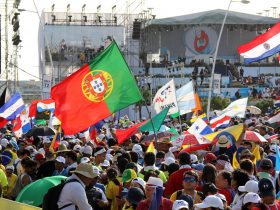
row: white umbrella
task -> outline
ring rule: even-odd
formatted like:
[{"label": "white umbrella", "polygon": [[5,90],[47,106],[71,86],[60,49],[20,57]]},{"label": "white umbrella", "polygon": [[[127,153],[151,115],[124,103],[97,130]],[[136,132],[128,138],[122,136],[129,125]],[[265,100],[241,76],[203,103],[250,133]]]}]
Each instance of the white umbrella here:
[{"label": "white umbrella", "polygon": [[253,106],[247,106],[247,111],[248,109],[250,113],[253,114],[257,115],[261,114],[261,109],[257,108],[259,107]]}]

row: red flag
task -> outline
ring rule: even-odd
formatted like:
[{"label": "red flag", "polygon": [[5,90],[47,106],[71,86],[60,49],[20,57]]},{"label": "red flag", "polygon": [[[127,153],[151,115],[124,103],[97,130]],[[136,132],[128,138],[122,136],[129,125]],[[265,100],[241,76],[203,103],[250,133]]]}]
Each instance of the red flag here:
[{"label": "red flag", "polygon": [[118,140],[118,144],[122,144],[122,143],[133,135],[137,133],[138,133],[139,129],[139,127],[145,123],[146,121],[145,122],[141,122],[137,124],[136,124],[132,127],[124,130],[122,129],[116,129],[116,135]]},{"label": "red flag", "polygon": [[32,101],[32,102],[29,107],[29,117],[31,118],[36,116],[37,108],[37,104],[39,101],[40,100],[36,100]]},{"label": "red flag", "polygon": [[1,117],[0,118],[0,128],[2,128],[9,122],[7,120]]}]

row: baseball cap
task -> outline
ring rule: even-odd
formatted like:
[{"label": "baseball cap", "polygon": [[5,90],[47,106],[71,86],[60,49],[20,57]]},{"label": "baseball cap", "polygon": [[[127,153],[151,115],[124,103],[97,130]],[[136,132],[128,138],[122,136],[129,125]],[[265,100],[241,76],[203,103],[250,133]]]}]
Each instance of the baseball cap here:
[{"label": "baseball cap", "polygon": [[257,181],[253,180],[249,180],[249,182],[248,180],[244,186],[239,186],[238,189],[240,192],[250,192],[257,193],[259,192],[258,183]]},{"label": "baseball cap", "polygon": [[98,147],[96,147],[94,155],[95,156],[105,153],[106,153],[106,149],[104,147],[100,146]]},{"label": "baseball cap", "polygon": [[7,146],[9,143],[8,139],[4,138],[1,140],[1,146],[6,147],[7,147]]},{"label": "baseball cap", "polygon": [[73,148],[74,151],[79,152],[81,151],[82,147],[79,145],[75,145]]},{"label": "baseball cap", "polygon": [[34,158],[34,159],[38,161],[44,159],[45,158],[44,154],[40,153],[37,153]]},{"label": "baseball cap", "polygon": [[199,203],[195,205],[196,207],[200,208],[200,209],[213,207],[216,208],[223,210],[224,208],[222,200],[218,197],[214,195],[210,195],[208,196],[204,199],[202,203]]},{"label": "baseball cap", "polygon": [[111,166],[110,165],[110,162],[109,161],[105,159],[103,163],[100,163],[100,166],[107,167]]},{"label": "baseball cap", "polygon": [[204,158],[206,163],[210,163],[217,160],[217,158],[215,154],[211,153],[207,153],[205,157],[206,158]]},{"label": "baseball cap", "polygon": [[257,193],[250,192],[248,193],[244,196],[243,203],[244,205],[248,203],[258,203],[262,200],[261,199]]},{"label": "baseball cap", "polygon": [[65,158],[61,156],[58,156],[58,158],[57,156],[55,160],[58,162],[65,164]]},{"label": "baseball cap", "polygon": [[124,171],[122,175],[122,180],[125,184],[125,182],[129,182],[137,177],[137,176],[136,172],[132,169],[128,169],[124,170]]},{"label": "baseball cap", "polygon": [[190,156],[192,163],[194,163],[198,162],[198,159],[196,155],[194,154],[190,154]]},{"label": "baseball cap", "polygon": [[100,175],[100,169],[99,171],[98,167],[94,166],[92,166],[93,172],[99,175]]},{"label": "baseball cap", "polygon": [[264,178],[260,180],[258,184],[260,195],[262,197],[266,196],[270,196],[274,195],[274,187],[272,181],[266,178]]},{"label": "baseball cap", "polygon": [[82,157],[80,161],[80,163],[90,163],[90,159],[87,157]]},{"label": "baseball cap", "polygon": [[88,146],[84,146],[82,150],[82,153],[89,155],[92,155],[93,150],[91,146],[87,145]]},{"label": "baseball cap", "polygon": [[14,166],[12,165],[8,165],[10,166],[6,166],[6,170],[10,170],[14,171]]},{"label": "baseball cap", "polygon": [[132,183],[136,183],[140,185],[143,189],[145,189],[146,183],[142,178],[138,177],[136,179],[135,177],[132,181]]},{"label": "baseball cap", "polygon": [[183,208],[185,208],[189,209],[189,205],[186,201],[182,200],[177,200],[173,203],[172,210],[179,210]]},{"label": "baseball cap", "polygon": [[47,144],[52,142],[51,141],[48,137],[43,137],[43,144]]},{"label": "baseball cap", "polygon": [[143,154],[143,151],[141,146],[138,144],[134,144],[132,148],[132,151],[135,152],[140,156],[144,155]]}]

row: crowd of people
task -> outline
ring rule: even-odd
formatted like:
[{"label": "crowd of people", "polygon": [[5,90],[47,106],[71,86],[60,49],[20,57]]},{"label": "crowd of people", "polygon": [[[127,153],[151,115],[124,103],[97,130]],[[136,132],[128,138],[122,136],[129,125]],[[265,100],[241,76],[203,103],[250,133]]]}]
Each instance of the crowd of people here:
[{"label": "crowd of people", "polygon": [[[58,198],[57,204],[59,209],[69,210],[74,209],[84,210],[97,209],[109,209],[113,210],[124,209],[150,210],[155,209],[165,210],[194,209],[221,210],[225,209],[242,210],[250,209],[273,210],[280,208],[280,203],[277,199],[280,195],[280,177],[275,168],[277,164],[277,149],[279,142],[278,136],[279,128],[272,128],[263,121],[264,116],[257,117],[253,115],[247,114],[245,119],[232,118],[231,125],[243,124],[245,129],[254,131],[266,138],[267,142],[263,143],[241,139],[236,139],[237,142],[229,145],[216,144],[204,149],[182,152],[180,148],[173,146],[169,137],[159,138],[156,146],[157,152],[147,150],[150,143],[144,140],[147,133],[136,134],[119,145],[113,130],[115,125],[126,128],[134,124],[127,118],[121,118],[118,123],[106,122],[98,132],[95,141],[90,140],[83,132],[72,136],[62,136],[59,146],[54,152],[52,148],[52,137],[31,137],[15,138],[9,127],[2,129],[0,145],[0,188],[1,196],[8,199],[15,200],[23,188],[39,179],[46,177],[62,175],[68,178]],[[187,130],[186,124],[178,125],[178,121],[167,119],[163,122],[167,126],[177,128],[179,133]],[[256,148],[258,148],[260,158],[256,157]]]}]

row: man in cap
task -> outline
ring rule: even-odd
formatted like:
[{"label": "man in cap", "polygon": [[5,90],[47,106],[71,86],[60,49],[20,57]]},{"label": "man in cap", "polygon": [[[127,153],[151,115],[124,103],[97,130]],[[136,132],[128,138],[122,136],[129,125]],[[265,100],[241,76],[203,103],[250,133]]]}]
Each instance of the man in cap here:
[{"label": "man in cap", "polygon": [[259,179],[266,178],[272,180],[274,179],[272,175],[271,175],[273,171],[273,164],[271,160],[266,158],[263,158],[260,162],[260,166],[259,171],[260,171],[257,175]]},{"label": "man in cap", "polygon": [[51,144],[51,140],[47,137],[43,137],[43,141],[42,144],[43,142],[43,147],[38,150],[39,153],[41,153],[45,155],[45,153],[49,151]]},{"label": "man in cap", "polygon": [[59,157],[56,157],[55,162],[55,171],[53,172],[53,176],[61,175],[62,176],[66,176],[68,175],[66,169],[64,169],[65,163],[65,158],[61,156],[57,156]]},{"label": "man in cap", "polygon": [[93,179],[98,175],[94,172],[91,164],[84,163],[80,163],[75,170],[71,172],[73,174],[66,180],[70,180],[74,179],[78,181],[67,183],[63,188],[60,194],[60,196],[58,202],[58,207],[60,208],[66,205],[70,205],[65,208],[62,209],[65,210],[72,210],[76,209],[87,210],[92,210],[92,208],[88,201],[85,190],[85,187],[90,185]]},{"label": "man in cap", "polygon": [[98,169],[102,171],[103,170],[100,164],[102,164],[106,158],[106,149],[104,147],[100,146],[99,146],[97,147],[96,148],[94,153],[95,161],[95,166],[99,168]]},{"label": "man in cap", "polygon": [[173,204],[172,210],[189,210],[189,205],[186,201],[182,200],[176,200]]},{"label": "man in cap", "polygon": [[224,207],[223,203],[221,199],[215,195],[210,195],[206,197],[203,201],[204,202],[195,205],[196,208],[208,210],[208,209],[215,210],[223,210],[224,208]]},{"label": "man in cap", "polygon": [[276,144],[272,144],[271,146],[270,144],[270,151],[268,155],[267,154],[266,158],[271,160],[273,164],[273,167],[275,167],[276,161],[276,149],[277,145]]},{"label": "man in cap", "polygon": [[[261,179],[258,185],[259,189],[259,192],[262,202],[265,206],[266,210],[276,210],[280,209],[280,203],[275,197],[275,193],[273,184],[271,180],[266,178],[262,178],[264,179]],[[253,207],[252,210],[259,210],[262,208],[257,207]]]},{"label": "man in cap", "polygon": [[[141,201],[138,205],[137,208],[137,210],[149,210],[150,206],[151,205],[153,201],[153,196],[156,189],[158,191],[163,190],[163,182],[160,178],[154,177],[150,177],[147,182],[145,189],[146,197],[146,199]],[[161,196],[161,202],[159,208],[159,210],[171,210],[173,205],[172,201],[168,199]]]},{"label": "man in cap", "polygon": [[77,154],[73,151],[67,151],[65,154],[65,161],[66,161],[65,163],[67,166],[66,170],[68,175],[69,175],[69,172],[74,170],[77,166],[78,165],[77,162]]}]

